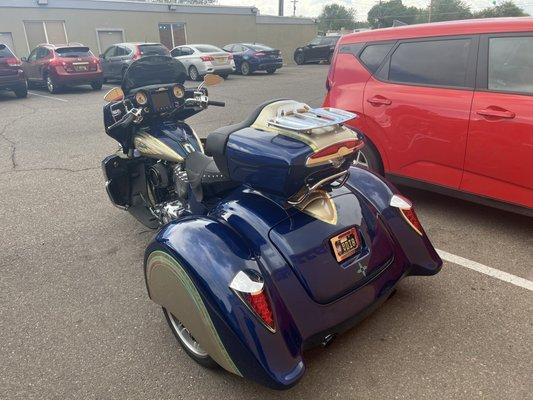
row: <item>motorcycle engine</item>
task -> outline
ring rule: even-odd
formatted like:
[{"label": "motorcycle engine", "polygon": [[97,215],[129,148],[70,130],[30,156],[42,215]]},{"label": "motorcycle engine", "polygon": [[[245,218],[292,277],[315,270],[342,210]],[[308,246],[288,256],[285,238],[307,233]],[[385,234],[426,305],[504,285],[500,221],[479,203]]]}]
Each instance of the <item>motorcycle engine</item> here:
[{"label": "motorcycle engine", "polygon": [[180,217],[186,209],[186,201],[188,193],[188,182],[187,175],[180,164],[173,167],[163,162],[159,162],[152,165],[147,171],[149,192],[149,197],[152,204],[152,210],[154,215],[158,217],[160,223],[165,224],[174,220]]}]

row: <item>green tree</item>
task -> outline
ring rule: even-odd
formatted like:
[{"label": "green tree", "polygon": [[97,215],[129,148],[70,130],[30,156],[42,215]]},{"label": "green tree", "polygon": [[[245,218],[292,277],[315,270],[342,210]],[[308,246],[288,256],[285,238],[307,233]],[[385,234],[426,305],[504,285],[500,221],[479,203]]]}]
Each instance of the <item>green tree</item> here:
[{"label": "green tree", "polygon": [[207,5],[214,4],[218,1],[216,0],[146,0],[149,2],[165,3],[172,4],[178,4],[197,5]]},{"label": "green tree", "polygon": [[483,18],[506,17],[512,17],[527,16],[528,14],[524,12],[524,10],[516,5],[513,1],[505,1],[505,2],[495,6],[486,8],[474,14],[474,18]]},{"label": "green tree", "polygon": [[367,17],[369,25],[373,28],[378,28],[391,27],[394,20],[398,20],[407,24],[411,24],[416,22],[421,10],[415,7],[406,7],[402,2],[402,0],[389,0],[391,1],[382,2],[373,6],[369,11]]},{"label": "green tree", "polygon": [[325,5],[318,19],[318,26],[319,30],[325,32],[339,30],[342,28],[349,29],[353,29],[356,23],[354,18],[355,10],[338,4]]},{"label": "green tree", "polygon": [[473,17],[472,13],[468,4],[460,0],[431,0],[427,12],[427,22],[433,22],[453,20],[469,19]]}]

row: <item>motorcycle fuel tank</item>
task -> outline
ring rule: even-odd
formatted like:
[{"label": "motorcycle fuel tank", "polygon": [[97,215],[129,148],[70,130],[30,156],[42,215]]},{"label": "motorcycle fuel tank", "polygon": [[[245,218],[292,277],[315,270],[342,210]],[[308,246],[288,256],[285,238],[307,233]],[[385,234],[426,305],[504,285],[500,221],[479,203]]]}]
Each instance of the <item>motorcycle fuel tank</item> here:
[{"label": "motorcycle fuel tank", "polygon": [[284,257],[312,299],[321,304],[329,303],[347,294],[380,275],[394,261],[392,240],[374,209],[362,202],[352,193],[346,189],[345,193],[331,197],[325,193],[315,199],[316,204],[307,204],[303,210],[294,213],[277,224],[270,230],[269,238]]},{"label": "motorcycle fuel tank", "polygon": [[192,129],[188,125],[184,124],[169,122],[164,122],[153,125],[139,131],[135,135],[133,139],[136,150],[143,156],[164,160],[171,162],[178,163],[183,162],[188,154],[194,151],[199,151],[204,152],[200,141]]}]

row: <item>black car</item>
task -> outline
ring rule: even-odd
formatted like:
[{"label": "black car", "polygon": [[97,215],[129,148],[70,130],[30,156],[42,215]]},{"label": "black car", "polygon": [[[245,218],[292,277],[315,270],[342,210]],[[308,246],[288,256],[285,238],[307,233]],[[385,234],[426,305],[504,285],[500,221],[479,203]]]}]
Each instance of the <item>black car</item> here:
[{"label": "black car", "polygon": [[0,90],[12,90],[18,98],[22,98],[27,96],[27,87],[25,75],[21,65],[21,60],[17,58],[11,50],[4,44],[0,44]]},{"label": "black car", "polygon": [[341,36],[317,36],[305,46],[297,48],[294,53],[294,61],[299,65],[311,62],[318,62],[323,61],[330,62],[337,42]]}]

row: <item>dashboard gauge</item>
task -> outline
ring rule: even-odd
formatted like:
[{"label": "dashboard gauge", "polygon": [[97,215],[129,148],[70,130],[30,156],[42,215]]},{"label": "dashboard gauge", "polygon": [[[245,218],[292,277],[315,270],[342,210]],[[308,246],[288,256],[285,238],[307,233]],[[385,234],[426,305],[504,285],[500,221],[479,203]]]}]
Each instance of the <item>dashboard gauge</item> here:
[{"label": "dashboard gauge", "polygon": [[135,100],[137,104],[143,106],[147,104],[148,100],[148,98],[145,92],[144,91],[140,91],[135,94]]},{"label": "dashboard gauge", "polygon": [[179,85],[175,85],[173,88],[173,96],[179,99],[183,98],[185,94],[185,91],[183,87]]}]

